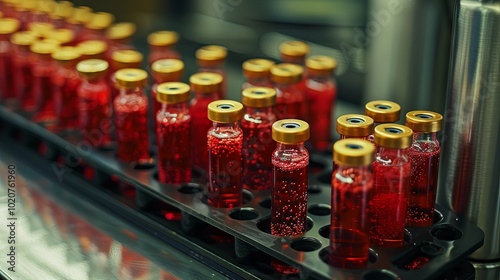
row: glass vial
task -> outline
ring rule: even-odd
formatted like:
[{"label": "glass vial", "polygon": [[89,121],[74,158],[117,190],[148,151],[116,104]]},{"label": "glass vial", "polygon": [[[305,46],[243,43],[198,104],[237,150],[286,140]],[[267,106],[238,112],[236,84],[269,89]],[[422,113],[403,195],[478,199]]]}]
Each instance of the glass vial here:
[{"label": "glass vial", "polygon": [[[401,108],[400,105],[394,102],[385,100],[375,100],[370,102],[366,103],[365,108],[365,115],[371,117],[374,121],[374,125],[375,127],[380,124],[393,123],[399,121]],[[368,140],[374,143],[374,136],[370,134]]]},{"label": "glass vial", "polygon": [[190,89],[189,85],[178,82],[171,82],[167,83],[163,83],[157,86],[157,101],[162,104],[161,110],[156,115],[156,133],[158,152],[158,178],[160,182],[168,184],[178,184],[191,182],[191,157],[189,145],[185,145],[190,142],[190,134],[191,118],[187,104],[190,98]]},{"label": "glass vial", "polygon": [[150,51],[148,59],[148,65],[152,65],[156,61],[162,59],[169,59],[167,58],[179,59],[181,58],[179,53],[175,50],[175,46],[179,39],[178,33],[171,31],[157,31],[150,34],[147,39],[149,45]]},{"label": "glass vial", "polygon": [[[303,143],[309,139],[309,126],[305,121],[294,119],[286,119],[275,122],[272,127],[272,137],[277,142],[277,146],[272,156],[273,174],[273,181],[271,195],[271,223],[270,221],[271,234],[277,236],[293,236],[300,235],[306,232],[307,216],[307,199],[308,177],[309,154]],[[273,259],[271,264],[278,272],[288,274],[294,274],[300,271],[278,260]]]},{"label": "glass vial", "polygon": [[333,172],[331,182],[332,187],[331,200],[330,248],[329,263],[334,266],[349,269],[357,269],[366,268],[368,262],[368,258],[370,243],[369,236],[370,230],[369,203],[375,192],[372,175],[369,169],[369,165],[373,162],[375,148],[373,144],[365,140],[355,139],[344,139],[336,142],[333,146],[333,160],[338,166],[337,170]]},{"label": "glass vial", "polygon": [[274,89],[263,87],[250,87],[242,91],[242,102],[245,107],[245,114],[241,122],[244,137],[243,144],[244,163],[243,176],[243,187],[249,189],[260,190],[271,189],[272,183],[272,173],[273,167],[271,162],[271,158],[276,146],[272,138],[272,124],[277,120],[273,110],[276,100],[276,93]]},{"label": "glass vial", "polygon": [[107,54],[106,56],[110,58],[113,52],[118,50],[122,50],[133,49],[130,42],[136,30],[136,24],[129,22],[119,22],[121,23],[116,23],[110,26],[106,32],[106,40],[109,44]]},{"label": "glass vial", "polygon": [[118,50],[113,52],[111,58],[111,68],[112,74],[110,75],[109,82],[113,101],[119,94],[120,89],[117,87],[115,73],[119,70],[127,68],[139,68],[143,60],[143,56],[140,52],[133,50]]},{"label": "glass vial", "polygon": [[190,103],[189,110],[192,118],[191,129],[191,149],[192,165],[203,170],[203,171],[208,172],[208,149],[205,141],[200,141],[200,139],[205,139],[207,132],[212,126],[212,122],[207,118],[208,106],[211,102],[217,100],[220,95],[220,91],[222,87],[223,79],[221,75],[214,73],[198,73],[190,76],[190,83],[194,96]]},{"label": "glass vial", "polygon": [[309,47],[307,43],[300,41],[285,41],[279,45],[280,57],[283,63],[290,63],[299,65],[304,66],[306,61],[306,57],[309,52]]},{"label": "glass vial", "polygon": [[226,80],[227,76],[224,69],[224,63],[227,56],[227,49],[224,47],[216,45],[208,45],[202,47],[197,50],[195,54],[197,62],[199,67],[198,72],[201,73],[203,72],[216,73],[223,77],[223,83],[220,92],[219,99],[225,98],[226,94],[227,86],[227,82]]},{"label": "glass vial", "polygon": [[30,52],[29,47],[37,38],[32,32],[26,31],[21,31],[12,35],[11,40],[13,47],[12,59],[13,61],[12,67],[14,92],[20,102],[22,111],[27,112],[32,112],[36,109],[36,104],[32,89],[32,79],[33,75],[32,71],[31,58],[32,54]]},{"label": "glass vial", "polygon": [[274,64],[274,62],[270,60],[257,58],[258,59],[252,59],[245,61],[242,65],[243,73],[246,80],[242,85],[242,90],[252,87],[272,87],[269,76],[270,76],[270,69]]},{"label": "glass vial", "polygon": [[117,71],[114,76],[116,81],[115,87],[119,89],[119,95],[113,100],[113,108],[115,119],[115,123],[117,146],[117,156],[120,161],[138,164],[146,164],[150,163],[151,159],[149,152],[148,127],[147,124],[147,113],[148,103],[145,88],[148,76],[146,71],[139,69],[126,68]]},{"label": "glass vial", "polygon": [[181,60],[177,59],[160,59],[152,63],[151,68],[152,75],[154,83],[151,87],[151,91],[153,99],[153,112],[155,116],[162,107],[161,103],[157,101],[157,86],[160,84],[170,82],[180,82],[184,71],[184,64]]},{"label": "glass vial", "polygon": [[229,100],[219,100],[210,103],[208,106],[208,117],[213,123],[207,134],[209,169],[209,179],[208,188],[206,193],[208,205],[217,208],[231,208],[241,206],[242,202],[242,155],[243,133],[237,122],[242,119],[244,112],[242,104],[238,102]]},{"label": "glass vial", "polygon": [[47,125],[51,125],[56,121],[55,110],[54,94],[51,78],[52,74],[56,71],[56,65],[52,62],[51,54],[59,48],[58,42],[50,39],[45,39],[40,41],[35,41],[30,47],[30,49],[34,55],[31,62],[32,64],[33,75],[32,80],[33,85],[32,89],[36,104],[36,113],[32,119],[35,122]]},{"label": "glass vial", "polygon": [[108,65],[107,61],[96,59],[80,61],[77,65],[77,70],[83,78],[83,81],[78,89],[79,128],[85,141],[92,146],[103,148],[109,148],[111,140],[110,133],[112,128],[111,115],[111,105],[109,88],[106,79],[106,72],[108,69]]},{"label": "glass vial", "polygon": [[18,30],[20,26],[20,22],[16,19],[10,18],[0,18],[0,86],[0,101],[5,102],[10,102],[15,101],[16,95],[14,90],[13,75],[13,60],[12,53],[13,49],[12,45],[10,41],[10,37]]},{"label": "glass vial", "polygon": [[406,153],[406,149],[411,146],[413,137],[413,131],[409,128],[405,126],[396,124],[383,124],[375,127],[375,142],[378,146],[375,160],[372,165],[372,170],[374,179],[375,195],[370,203],[371,218],[370,239],[372,245],[383,247],[398,247],[403,246],[405,233],[405,217],[406,213],[410,179],[411,162]]},{"label": "glass vial", "polygon": [[77,48],[68,46],[59,49],[52,54],[52,58],[57,62],[57,69],[52,76],[52,82],[54,91],[55,109],[58,130],[72,130],[78,128],[78,97],[77,92],[82,81],[76,69],[76,67],[78,60],[81,56]]},{"label": "glass vial", "polygon": [[305,102],[306,100],[304,91],[300,88],[299,83],[302,77],[303,71],[303,67],[293,64],[288,64],[284,63],[272,66],[270,72],[270,78],[277,93],[277,98],[275,111],[278,119],[305,119],[307,107]]},{"label": "glass vial", "polygon": [[332,131],[331,130],[331,121],[332,113],[335,103],[337,92],[337,86],[332,76],[336,68],[337,64],[333,58],[326,56],[312,56],[306,60],[306,66],[307,78],[305,82],[305,87],[309,117],[308,121],[311,125],[312,132],[310,142],[315,150],[324,150],[330,147]]},{"label": "glass vial", "polygon": [[406,150],[412,164],[410,179],[410,188],[406,221],[407,225],[414,227],[427,227],[433,225],[438,177],[440,153],[440,144],[436,137],[436,133],[442,129],[443,116],[438,113],[427,111],[411,111],[406,114],[406,125],[414,131],[412,147]]}]

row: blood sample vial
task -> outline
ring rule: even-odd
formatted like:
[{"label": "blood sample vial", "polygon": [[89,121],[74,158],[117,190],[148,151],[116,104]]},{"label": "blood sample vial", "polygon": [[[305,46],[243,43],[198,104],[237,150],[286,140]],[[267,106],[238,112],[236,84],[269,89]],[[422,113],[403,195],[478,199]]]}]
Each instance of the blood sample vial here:
[{"label": "blood sample vial", "polygon": [[111,114],[111,105],[109,88],[105,77],[108,69],[108,64],[106,61],[97,59],[83,60],[77,64],[77,70],[83,78],[83,80],[77,92],[79,103],[78,107],[79,111],[79,128],[82,133],[84,140],[89,144],[95,147],[104,148],[109,148],[111,141],[110,134],[112,129]]},{"label": "blood sample vial", "polygon": [[309,47],[307,43],[300,41],[285,41],[279,45],[280,56],[283,63],[289,63],[296,64],[304,66],[306,62],[306,57],[309,52]]},{"label": "blood sample vial", "polygon": [[167,83],[163,83],[157,86],[157,101],[162,104],[161,110],[156,115],[156,134],[158,150],[158,178],[160,182],[168,184],[178,184],[191,182],[191,157],[189,145],[185,145],[190,142],[190,136],[191,118],[187,104],[190,98],[190,89],[189,85],[178,82],[171,82]]},{"label": "blood sample vial", "polygon": [[11,40],[14,51],[12,55],[12,72],[13,76],[12,82],[14,91],[17,98],[20,102],[21,108],[24,112],[32,112],[36,109],[36,104],[32,89],[32,81],[33,77],[31,59],[32,55],[29,50],[30,45],[38,38],[31,32],[27,31],[21,31],[23,32],[18,32],[12,35]]},{"label": "blood sample vial", "polygon": [[[208,106],[208,117],[213,123],[207,134],[209,170],[209,180],[206,193],[208,205],[217,208],[231,208],[241,206],[242,202],[242,157],[243,133],[237,122],[242,119],[244,112],[242,104],[238,102],[229,100],[219,100],[211,102]],[[201,142],[202,138],[197,140]]]},{"label": "blood sample vial", "polygon": [[257,58],[258,59],[251,59],[246,61],[242,64],[243,72],[246,81],[242,84],[242,91],[250,87],[272,87],[269,76],[270,76],[270,69],[274,64],[274,62],[270,60]]},{"label": "blood sample vial", "polygon": [[120,90],[116,85],[116,80],[114,75],[118,70],[128,68],[139,68],[143,60],[143,55],[139,52],[135,50],[118,50],[113,52],[111,58],[111,69],[112,73],[110,76],[110,87],[113,101],[118,95]]},{"label": "blood sample vial", "polygon": [[59,48],[58,42],[50,39],[46,39],[34,42],[30,47],[30,49],[34,55],[31,62],[32,64],[33,75],[32,80],[33,85],[32,89],[36,104],[36,113],[32,119],[35,122],[47,125],[52,125],[56,120],[55,109],[54,92],[51,77],[56,70],[56,66],[51,57],[51,54]]},{"label": "blood sample vial", "polygon": [[375,127],[375,142],[378,146],[375,160],[372,165],[372,170],[374,179],[375,195],[369,205],[371,217],[370,240],[372,245],[383,247],[399,247],[404,244],[405,228],[405,217],[406,213],[410,179],[411,162],[406,153],[407,148],[411,146],[413,137],[413,131],[409,128],[405,126],[396,124],[383,124]]},{"label": "blood sample vial", "polygon": [[190,140],[191,149],[192,165],[203,170],[203,171],[208,172],[208,150],[206,141],[201,141],[206,138],[207,132],[212,126],[212,122],[207,118],[208,106],[211,102],[217,100],[220,95],[220,91],[222,87],[223,78],[220,74],[212,73],[198,73],[191,76],[190,79],[191,88],[194,94],[193,98],[190,102],[190,106],[189,108],[192,119],[191,128],[191,142]]},{"label": "blood sample vial", "polygon": [[224,68],[224,63],[227,56],[227,49],[224,47],[216,45],[209,45],[201,47],[197,50],[195,54],[197,62],[199,66],[198,72],[200,73],[204,72],[215,73],[220,74],[223,78],[223,84],[221,88],[219,98],[224,98],[226,95],[227,86],[226,75]]},{"label": "blood sample vial", "polygon": [[303,67],[293,64],[287,64],[283,63],[272,66],[270,72],[270,78],[277,93],[277,99],[275,108],[275,112],[278,119],[283,119],[287,118],[294,119],[304,119],[307,115],[306,111],[307,107],[305,103],[306,99],[304,91],[300,89],[299,85],[303,72]]},{"label": "blood sample vial", "polygon": [[57,70],[51,75],[54,93],[55,107],[55,111],[57,122],[57,130],[70,130],[78,128],[78,106],[79,104],[77,92],[82,81],[76,69],[76,67],[78,60],[81,56],[77,48],[75,47],[66,46],[60,48],[52,54],[52,58],[58,63]]},{"label": "blood sample vial", "polygon": [[[400,105],[394,102],[385,100],[373,100],[375,101],[368,102],[365,106],[365,115],[371,117],[374,121],[374,125],[375,127],[380,124],[393,123],[399,121],[401,108]],[[374,143],[374,136],[370,134],[368,140]]]},{"label": "blood sample vial", "polygon": [[332,173],[331,212],[330,237],[330,248],[329,263],[334,266],[349,269],[356,269],[367,268],[370,241],[369,237],[370,231],[369,203],[375,192],[372,175],[369,169],[369,165],[373,162],[375,148],[373,144],[366,140],[354,139],[344,139],[336,142],[333,147],[333,160],[338,166],[337,170]]},{"label": "blood sample vial", "polygon": [[107,44],[105,41],[97,40],[89,40],[78,43],[78,48],[79,48],[82,55],[82,60],[92,59],[96,59],[107,60],[106,58]]},{"label": "blood sample vial", "polygon": [[175,59],[161,59],[154,62],[151,66],[151,70],[154,82],[154,83],[151,87],[151,91],[153,99],[153,112],[155,116],[162,107],[161,103],[157,101],[157,86],[162,83],[173,82],[178,82],[181,80],[184,70],[184,64],[181,60]]},{"label": "blood sample vial", "polygon": [[107,56],[109,59],[114,51],[121,50],[132,49],[130,42],[136,30],[136,24],[129,22],[119,22],[121,23],[116,23],[110,26],[106,32],[106,38],[108,42],[108,47]]},{"label": "blood sample vial", "polygon": [[152,65],[156,61],[162,59],[166,59],[170,58],[177,59],[181,59],[180,54],[175,50],[175,46],[179,39],[178,33],[173,31],[157,31],[150,34],[147,39],[149,46],[150,51],[148,58],[148,65]]},{"label": "blood sample vial", "polygon": [[[273,180],[271,196],[271,223],[270,221],[271,234],[277,236],[293,236],[300,235],[306,232],[307,212],[307,197],[309,154],[303,143],[309,139],[309,126],[305,121],[294,119],[284,119],[274,123],[272,127],[272,137],[277,142],[277,146],[272,156],[273,174]],[[295,268],[291,267],[278,260],[273,259],[271,264],[278,272],[288,274],[294,274],[300,272]]]},{"label": "blood sample vial", "polygon": [[433,224],[438,176],[440,152],[440,144],[436,137],[436,133],[441,130],[443,119],[442,115],[429,111],[411,111],[406,114],[406,125],[413,130],[413,145],[406,151],[411,161],[410,189],[409,193],[407,214],[406,221],[407,225],[414,227],[427,227]]},{"label": "blood sample vial", "polygon": [[13,66],[13,61],[12,52],[13,48],[10,39],[11,35],[18,30],[20,26],[20,22],[16,19],[10,18],[0,18],[0,86],[0,101],[4,102],[7,101],[14,101],[16,96],[14,89],[13,76],[14,75],[12,70]]},{"label": "blood sample vial", "polygon": [[116,82],[115,87],[119,89],[119,94],[113,101],[113,106],[115,123],[117,146],[117,155],[118,159],[124,162],[132,163],[141,165],[151,163],[151,158],[149,152],[149,147],[147,117],[147,110],[148,106],[147,97],[145,90],[148,75],[146,71],[139,69],[126,68],[117,71],[114,75]]},{"label": "blood sample vial", "polygon": [[305,88],[309,115],[308,116],[312,131],[310,141],[314,149],[319,150],[325,150],[330,147],[332,131],[331,130],[331,121],[332,113],[335,103],[337,92],[337,86],[332,76],[336,68],[336,61],[330,57],[326,56],[312,56],[306,60],[306,66],[307,78],[305,82]]},{"label": "blood sample vial", "polygon": [[271,189],[272,183],[272,173],[273,167],[271,162],[271,158],[276,146],[272,138],[272,124],[277,120],[273,110],[276,100],[276,93],[274,89],[263,87],[250,87],[242,91],[242,102],[245,107],[245,114],[241,122],[244,137],[243,144],[243,154],[245,155],[243,165],[243,187],[249,189],[260,190]]},{"label": "blood sample vial", "polygon": [[363,139],[367,140],[369,135],[373,134],[374,124],[373,119],[367,116],[358,114],[347,114],[341,116],[337,118],[336,129],[340,135],[340,139],[345,139],[354,138]]}]

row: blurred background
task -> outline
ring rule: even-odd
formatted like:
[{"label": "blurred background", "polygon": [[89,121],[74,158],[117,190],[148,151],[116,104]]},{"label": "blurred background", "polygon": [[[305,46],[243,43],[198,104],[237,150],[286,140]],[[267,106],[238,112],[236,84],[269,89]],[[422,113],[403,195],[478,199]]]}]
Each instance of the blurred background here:
[{"label": "blurred background", "polygon": [[244,60],[257,57],[265,57],[279,61],[278,46],[282,41],[296,39],[308,42],[311,47],[311,55],[321,54],[334,57],[338,63],[336,75],[339,90],[335,116],[346,113],[362,113],[364,103],[376,99],[388,99],[402,104],[402,113],[412,110],[426,109],[444,113],[454,1],[371,0],[187,0],[179,1],[169,0],[115,1],[75,0],[73,4],[87,6],[95,10],[116,14],[116,21],[130,21],[136,23],[138,28],[133,43],[142,53],[147,53],[146,35],[153,31],[166,29],[178,31],[182,37],[177,47],[186,65],[184,81],[188,79],[189,75],[196,72],[195,50],[202,45],[215,44],[226,46],[229,50],[227,62],[229,97],[238,101],[243,80],[241,65]]}]

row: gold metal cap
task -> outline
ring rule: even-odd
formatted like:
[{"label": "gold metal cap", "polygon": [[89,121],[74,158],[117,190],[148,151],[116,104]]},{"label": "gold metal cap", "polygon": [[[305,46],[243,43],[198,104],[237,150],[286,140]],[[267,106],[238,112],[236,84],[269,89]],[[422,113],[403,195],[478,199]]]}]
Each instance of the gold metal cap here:
[{"label": "gold metal cap", "polygon": [[196,92],[207,93],[217,92],[221,90],[223,79],[222,75],[215,73],[201,72],[203,73],[197,73],[190,76],[190,82],[192,90]]},{"label": "gold metal cap", "polygon": [[383,147],[400,149],[404,149],[410,147],[412,143],[413,139],[413,131],[408,127],[403,125],[395,124],[382,124],[375,127],[374,133],[374,137],[375,143]]},{"label": "gold metal cap", "polygon": [[150,46],[163,47],[171,46],[172,45],[176,44],[179,38],[179,36],[177,32],[171,31],[157,31],[148,35],[147,41]]},{"label": "gold metal cap", "polygon": [[73,5],[71,2],[67,1],[60,1],[56,3],[56,5],[53,10],[50,14],[51,19],[64,19],[69,18],[73,15],[74,11]]},{"label": "gold metal cap", "polygon": [[304,121],[296,119],[285,119],[274,122],[272,126],[272,138],[276,141],[281,143],[290,144],[294,144],[304,142],[308,140],[310,136],[310,131],[309,124]]},{"label": "gold metal cap", "polygon": [[85,25],[86,28],[94,30],[103,30],[107,28],[112,24],[115,19],[114,15],[110,13],[104,12],[98,12],[96,13],[90,13],[90,19]]},{"label": "gold metal cap", "polygon": [[184,64],[181,60],[177,59],[162,59],[154,62],[151,66],[152,71],[155,78],[159,80],[176,81],[180,80],[182,76],[184,68]]},{"label": "gold metal cap", "polygon": [[430,111],[419,110],[415,111],[411,111],[406,114],[406,125],[414,131],[417,132],[436,132],[440,131],[442,127],[443,117],[441,114]]},{"label": "gold metal cap", "polygon": [[138,87],[144,87],[146,84],[148,75],[147,72],[141,69],[131,68],[119,69],[114,75],[115,77],[115,85],[120,88],[131,89]]},{"label": "gold metal cap", "polygon": [[200,48],[196,51],[195,55],[199,65],[203,67],[217,65],[223,62],[227,56],[227,49],[224,47],[216,45],[208,45]]},{"label": "gold metal cap", "polygon": [[373,100],[375,101],[368,102],[365,106],[365,114],[373,119],[377,123],[390,123],[398,121],[400,118],[400,112],[401,108],[400,105],[394,102],[385,100]]},{"label": "gold metal cap", "polygon": [[63,46],[65,47],[61,47],[54,52],[51,55],[53,59],[61,63],[72,62],[76,62],[81,56],[80,50],[78,48],[70,46]]},{"label": "gold metal cap", "polygon": [[11,34],[17,31],[20,27],[20,21],[14,18],[0,18],[0,34],[3,35]]},{"label": "gold metal cap", "polygon": [[47,38],[52,39],[58,41],[62,44],[66,44],[74,40],[74,33],[72,30],[68,29],[60,28],[62,29],[54,29],[49,31],[47,35]]},{"label": "gold metal cap", "polygon": [[370,164],[373,162],[374,156],[375,148],[373,144],[366,140],[358,139],[344,139],[336,142],[333,146],[333,159],[336,163],[340,165],[357,166],[365,166]]},{"label": "gold metal cap", "polygon": [[89,60],[84,60],[78,63],[76,67],[77,70],[80,74],[88,79],[91,79],[101,77],[105,74],[108,69],[108,64],[105,60],[97,59],[87,59]]},{"label": "gold metal cap", "polygon": [[257,108],[271,107],[275,105],[276,101],[276,92],[274,89],[266,87],[252,87],[245,89],[242,93],[242,101],[243,105],[250,107]]},{"label": "gold metal cap", "polygon": [[243,74],[248,78],[268,78],[269,76],[270,71],[271,67],[275,64],[273,61],[267,59],[263,59],[257,58],[258,59],[253,59],[247,60],[244,62],[242,66],[243,70]]},{"label": "gold metal cap", "polygon": [[11,39],[11,43],[18,46],[28,47],[34,42],[38,40],[38,39],[33,32],[29,31],[20,31],[22,32],[17,32],[12,35]]},{"label": "gold metal cap", "polygon": [[143,55],[139,52],[135,50],[118,50],[113,52],[111,57],[112,59],[113,68],[116,70],[117,69],[130,68],[139,68],[141,64],[143,59]]},{"label": "gold metal cap", "polygon": [[82,42],[78,44],[78,48],[79,48],[83,56],[90,59],[104,59],[105,53],[107,50],[107,46],[106,42],[99,40],[88,40]]},{"label": "gold metal cap", "polygon": [[50,0],[39,0],[38,2],[37,0],[37,5],[34,10],[34,12],[38,13],[51,14],[54,9],[56,5],[56,4],[54,1]]},{"label": "gold metal cap", "polygon": [[370,135],[373,131],[374,127],[374,123],[373,119],[367,116],[358,114],[347,114],[340,116],[337,120],[336,129],[339,134],[349,137],[365,137]]},{"label": "gold metal cap", "polygon": [[303,67],[295,64],[285,63],[280,63],[282,64],[273,65],[270,70],[271,75],[270,78],[272,82],[282,84],[292,84],[297,82],[301,80],[303,72]]},{"label": "gold metal cap", "polygon": [[125,39],[129,38],[133,36],[136,30],[136,26],[134,23],[130,22],[119,22],[121,23],[116,23],[110,26],[108,30],[107,31],[106,35],[108,39],[116,41]]},{"label": "gold metal cap", "polygon": [[84,6],[81,6],[73,8],[73,14],[72,16],[67,18],[68,23],[73,24],[85,24],[91,20],[92,16],[92,9],[88,7]]},{"label": "gold metal cap", "polygon": [[60,45],[59,42],[51,39],[46,39],[42,40],[36,41],[31,44],[30,49],[33,53],[40,55],[50,55],[59,48]]},{"label": "gold metal cap", "polygon": [[156,97],[158,102],[162,103],[171,104],[183,103],[189,101],[190,97],[190,86],[184,83],[180,82],[170,82],[166,83],[162,83],[157,86],[157,95]]},{"label": "gold metal cap", "polygon": [[323,76],[332,75],[335,71],[337,66],[337,62],[332,58],[328,56],[316,55],[318,56],[313,56],[309,57],[306,61],[306,67],[308,71],[309,74],[317,76]]},{"label": "gold metal cap", "polygon": [[47,38],[48,38],[48,34],[54,29],[54,25],[50,23],[46,22],[33,22],[29,24],[28,29],[30,31],[34,32],[36,36]]},{"label": "gold metal cap", "polygon": [[282,57],[305,57],[309,52],[309,47],[307,43],[300,41],[286,41],[282,43],[281,43],[279,47],[279,50]]},{"label": "gold metal cap", "polygon": [[243,105],[237,101],[229,100],[218,100],[211,102],[208,106],[208,119],[214,122],[225,123],[237,122],[243,118],[244,114]]}]

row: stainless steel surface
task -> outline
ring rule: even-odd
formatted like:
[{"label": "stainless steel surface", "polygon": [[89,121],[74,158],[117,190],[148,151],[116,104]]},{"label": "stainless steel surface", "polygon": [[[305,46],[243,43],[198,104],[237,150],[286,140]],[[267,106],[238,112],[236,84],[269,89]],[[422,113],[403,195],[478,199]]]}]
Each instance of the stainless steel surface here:
[{"label": "stainless steel surface", "polygon": [[493,280],[500,279],[500,262],[488,263],[477,263],[471,262],[473,265],[476,271],[476,280]]},{"label": "stainless steel surface", "polygon": [[500,38],[499,34],[500,18],[500,0],[491,0],[487,1],[460,1],[457,5],[447,101],[442,147],[438,196],[438,202],[456,213],[461,217],[469,219],[485,231],[485,242],[483,247],[470,256],[474,259],[489,260],[500,258],[500,119],[499,115],[500,101]]}]

